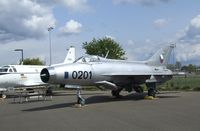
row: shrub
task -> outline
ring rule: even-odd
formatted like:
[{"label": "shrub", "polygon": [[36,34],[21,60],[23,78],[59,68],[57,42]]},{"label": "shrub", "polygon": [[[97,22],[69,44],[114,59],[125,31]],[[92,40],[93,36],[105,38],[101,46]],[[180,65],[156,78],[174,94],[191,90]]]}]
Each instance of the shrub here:
[{"label": "shrub", "polygon": [[192,91],[200,91],[200,87],[196,87],[192,89],[194,90]]},{"label": "shrub", "polygon": [[190,90],[190,86],[184,86],[183,85],[182,90],[186,90],[186,91]]}]

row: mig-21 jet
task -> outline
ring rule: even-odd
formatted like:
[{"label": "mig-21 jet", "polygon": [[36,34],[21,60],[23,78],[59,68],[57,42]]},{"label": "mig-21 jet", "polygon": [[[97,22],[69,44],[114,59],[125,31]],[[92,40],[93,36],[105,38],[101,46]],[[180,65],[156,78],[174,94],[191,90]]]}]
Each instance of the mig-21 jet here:
[{"label": "mig-21 jet", "polygon": [[145,61],[130,61],[124,60],[108,59],[97,56],[90,55],[81,57],[74,62],[70,64],[61,65],[49,67],[42,69],[40,76],[42,81],[45,83],[54,84],[58,84],[77,85],[77,100],[78,104],[85,105],[85,100],[81,97],[80,88],[82,86],[95,86],[99,87],[102,86],[108,89],[110,89],[113,96],[120,97],[120,92],[123,89],[130,92],[134,90],[137,92],[144,92],[140,84],[146,84],[148,91],[148,96],[155,97],[156,91],[156,85],[164,82],[171,79],[173,75],[172,71],[166,68],[166,66],[171,55],[172,50],[174,47],[174,45],[168,45],[170,46],[164,47],[159,50],[149,59]]}]

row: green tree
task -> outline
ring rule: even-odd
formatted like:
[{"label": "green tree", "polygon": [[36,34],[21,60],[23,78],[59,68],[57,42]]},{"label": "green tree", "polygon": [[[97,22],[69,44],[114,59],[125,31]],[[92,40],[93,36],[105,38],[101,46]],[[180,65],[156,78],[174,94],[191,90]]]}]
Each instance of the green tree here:
[{"label": "green tree", "polygon": [[184,65],[183,67],[182,65],[181,71],[188,71],[188,66]]},{"label": "green tree", "polygon": [[107,58],[114,59],[126,59],[125,56],[125,52],[122,48],[119,43],[118,43],[112,39],[110,38],[106,38],[106,37],[102,39],[98,39],[98,40],[94,38],[91,42],[84,42],[83,45],[83,49],[85,49],[87,54],[92,55],[97,55],[103,57],[104,57],[108,54]]},{"label": "green tree", "polygon": [[191,72],[196,72],[196,66],[191,64],[189,64],[188,67],[188,72],[193,73]]},{"label": "green tree", "polygon": [[44,62],[38,58],[26,58],[25,60],[24,58],[23,64],[26,65],[45,65],[45,62]]},{"label": "green tree", "polygon": [[183,71],[186,71],[190,73],[195,72],[196,72],[197,68],[197,66],[195,65],[189,64],[188,66],[184,66],[180,69]]}]

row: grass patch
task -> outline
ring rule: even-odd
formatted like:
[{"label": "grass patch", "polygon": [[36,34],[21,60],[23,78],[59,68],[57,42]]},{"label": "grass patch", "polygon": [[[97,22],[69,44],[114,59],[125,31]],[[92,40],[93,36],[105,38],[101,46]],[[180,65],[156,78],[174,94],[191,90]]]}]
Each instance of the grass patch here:
[{"label": "grass patch", "polygon": [[159,90],[177,90],[192,91],[200,91],[200,76],[194,76],[196,77],[192,76],[194,77],[175,77],[171,80],[166,82],[163,84],[159,86],[158,85]]}]

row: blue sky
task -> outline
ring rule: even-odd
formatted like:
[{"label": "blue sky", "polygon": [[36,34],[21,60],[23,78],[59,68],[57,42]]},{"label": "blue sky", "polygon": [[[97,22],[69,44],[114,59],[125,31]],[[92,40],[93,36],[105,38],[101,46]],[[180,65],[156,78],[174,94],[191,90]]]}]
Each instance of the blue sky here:
[{"label": "blue sky", "polygon": [[6,0],[0,0],[0,65],[11,64],[16,64],[20,58],[19,52],[12,51],[17,48],[24,48],[24,57],[38,57],[46,61],[47,65],[49,62],[49,45],[47,28],[53,26],[54,28],[51,33],[52,39],[52,53],[53,63],[57,63],[62,62],[66,54],[66,49],[73,45],[76,47],[76,53],[77,57],[84,55],[84,51],[82,48],[82,42],[90,41],[94,38],[110,37],[121,44],[124,49],[129,60],[144,60],[146,59],[159,48],[170,43],[176,43],[176,59],[185,64],[191,63],[200,65],[199,59],[200,55],[200,0],[195,0],[191,1],[185,0],[97,0],[16,0],[10,1]]}]

